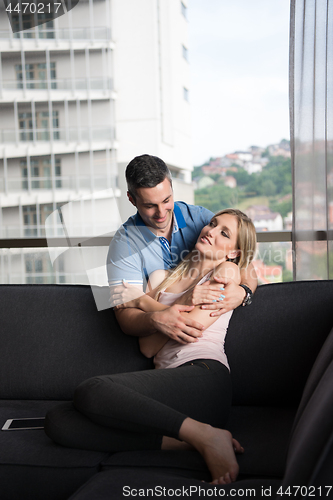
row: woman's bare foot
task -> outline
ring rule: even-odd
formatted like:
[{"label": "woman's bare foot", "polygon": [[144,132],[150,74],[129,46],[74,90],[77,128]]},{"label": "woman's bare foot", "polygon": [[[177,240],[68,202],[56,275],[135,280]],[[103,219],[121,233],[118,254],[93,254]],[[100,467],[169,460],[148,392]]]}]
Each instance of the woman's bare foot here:
[{"label": "woman's bare foot", "polygon": [[180,439],[192,444],[203,457],[212,476],[212,480],[214,484],[228,484],[236,480],[239,471],[239,467],[235,455],[235,450],[240,453],[244,451],[238,441],[234,439],[229,431],[212,427],[212,426],[195,421],[187,417],[184,421],[180,429],[179,434]]}]

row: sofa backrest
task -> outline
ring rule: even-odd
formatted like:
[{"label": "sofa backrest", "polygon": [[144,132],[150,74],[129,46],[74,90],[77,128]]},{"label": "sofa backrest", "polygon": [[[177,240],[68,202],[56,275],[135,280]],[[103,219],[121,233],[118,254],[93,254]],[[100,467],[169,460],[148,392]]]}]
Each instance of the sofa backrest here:
[{"label": "sofa backrest", "polygon": [[[94,375],[140,370],[153,367],[152,361],[145,358],[139,351],[137,338],[122,334],[112,310],[97,311],[91,288],[83,285],[0,285],[0,399],[71,399],[75,388],[80,382]],[[231,369],[234,404],[281,406],[297,405],[310,370],[333,324],[333,281],[312,281],[287,283],[259,286],[251,306],[237,308],[231,319],[225,346]]]},{"label": "sofa backrest", "polygon": [[152,367],[152,362],[143,356],[139,351],[137,338],[124,335],[119,328],[112,310],[97,311],[90,286],[62,285],[0,285],[0,399],[72,399],[74,389],[83,380],[95,375],[145,369]]},{"label": "sofa backrest", "polygon": [[234,311],[229,326],[225,346],[230,366],[233,386],[233,403],[242,405],[297,406],[310,371],[321,348],[333,325],[333,280],[328,281],[307,281],[271,284],[258,287],[250,306],[240,307]]}]

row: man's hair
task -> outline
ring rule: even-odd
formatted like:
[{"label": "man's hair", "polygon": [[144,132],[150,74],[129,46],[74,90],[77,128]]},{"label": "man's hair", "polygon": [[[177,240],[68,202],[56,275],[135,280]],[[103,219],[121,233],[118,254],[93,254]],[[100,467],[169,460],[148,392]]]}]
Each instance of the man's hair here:
[{"label": "man's hair", "polygon": [[171,173],[164,161],[157,157],[146,154],[135,157],[128,165],[125,174],[129,193],[135,200],[136,194],[136,190],[139,188],[150,188],[154,187],[162,182],[167,178],[172,186],[172,180]]}]

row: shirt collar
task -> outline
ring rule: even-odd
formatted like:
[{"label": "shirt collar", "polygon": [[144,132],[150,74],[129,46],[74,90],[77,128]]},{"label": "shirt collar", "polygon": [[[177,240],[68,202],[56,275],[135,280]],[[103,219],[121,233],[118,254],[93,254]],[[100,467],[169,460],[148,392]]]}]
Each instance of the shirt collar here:
[{"label": "shirt collar", "polygon": [[[177,224],[177,231],[178,229],[178,228],[182,228],[186,227],[186,223],[184,217],[180,208],[176,203],[174,206],[174,215],[175,215],[174,219],[176,224]],[[176,232],[175,230],[174,232]]]}]

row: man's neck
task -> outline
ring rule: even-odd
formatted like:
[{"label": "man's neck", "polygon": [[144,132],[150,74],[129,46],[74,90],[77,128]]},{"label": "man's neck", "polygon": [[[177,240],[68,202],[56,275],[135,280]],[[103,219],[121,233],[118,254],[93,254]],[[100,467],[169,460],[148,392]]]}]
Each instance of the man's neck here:
[{"label": "man's neck", "polygon": [[174,223],[174,213],[170,221],[170,224],[166,228],[154,231],[157,236],[162,236],[165,238],[171,243],[171,239]]}]

